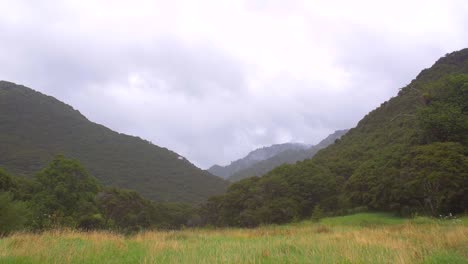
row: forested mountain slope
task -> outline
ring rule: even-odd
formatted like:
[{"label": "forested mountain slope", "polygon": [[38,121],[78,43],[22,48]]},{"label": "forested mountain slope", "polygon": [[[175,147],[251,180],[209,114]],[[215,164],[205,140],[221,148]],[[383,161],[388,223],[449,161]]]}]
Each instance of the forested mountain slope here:
[{"label": "forested mountain slope", "polygon": [[347,133],[348,130],[338,130],[328,136],[316,145],[305,148],[288,149],[281,152],[265,160],[260,161],[246,168],[235,173],[228,178],[229,181],[233,182],[241,180],[249,177],[256,176],[260,176],[265,174],[277,167],[284,164],[293,164],[299,161],[312,158],[318,151],[334,143],[338,139],[342,136]]},{"label": "forested mountain slope", "polygon": [[234,174],[238,172],[249,168],[257,163],[268,159],[288,150],[295,151],[307,150],[310,146],[305,144],[299,143],[282,143],[260,148],[252,151],[245,157],[232,162],[228,166],[224,166],[214,165],[207,170],[214,175],[224,178],[228,178]]},{"label": "forested mountain slope", "polygon": [[98,124],[92,122],[71,107],[51,97],[22,86],[7,82],[0,81],[0,167],[4,168],[14,174],[19,175],[30,176],[51,161],[55,155],[60,154],[79,160],[87,169],[105,185],[114,186],[136,190],[145,197],[160,201],[171,201],[200,202],[210,196],[224,192],[229,183],[198,168],[185,159],[179,158],[178,154],[167,149],[159,147],[139,138],[118,133]]},{"label": "forested mountain slope", "polygon": [[438,60],[430,69],[424,70],[395,96],[367,115],[338,142],[318,152],[314,158],[291,165],[285,165],[277,168],[264,176],[246,179],[231,185],[225,195],[211,198],[205,206],[207,221],[217,225],[254,226],[263,223],[282,223],[311,216],[313,210],[333,212],[342,212],[358,206],[365,206],[370,209],[396,212],[406,215],[417,213],[436,215],[454,213],[462,213],[468,209],[468,48],[448,55]]}]

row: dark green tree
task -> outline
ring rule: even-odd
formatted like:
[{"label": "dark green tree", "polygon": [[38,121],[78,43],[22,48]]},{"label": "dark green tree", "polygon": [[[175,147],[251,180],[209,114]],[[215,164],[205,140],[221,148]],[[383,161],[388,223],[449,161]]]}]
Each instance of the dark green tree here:
[{"label": "dark green tree", "polygon": [[425,143],[429,143],[438,141],[443,142],[451,141],[462,142],[468,145],[468,74],[461,74],[459,75],[451,75],[437,82],[431,83],[427,88],[427,93],[430,98],[427,102],[425,107],[422,107],[418,112],[418,117],[419,125],[422,130],[422,137]]},{"label": "dark green tree", "polygon": [[115,188],[110,189],[106,189],[99,193],[97,197],[98,204],[105,220],[105,225],[111,228],[126,231],[135,231],[151,227],[152,222],[150,217],[151,215],[151,202],[143,198],[137,193],[133,191],[122,190]]},{"label": "dark green tree", "polygon": [[5,235],[13,231],[20,230],[25,227],[25,225],[29,219],[29,210],[25,202],[17,201],[13,200],[13,195],[8,192],[0,192],[0,236]]},{"label": "dark green tree", "polygon": [[176,203],[160,203],[151,201],[144,198],[135,191],[125,190],[114,188],[106,188],[97,195],[97,202],[104,219],[106,227],[125,232],[132,232],[141,230],[154,228],[167,229],[177,229],[186,224],[193,215],[193,211],[192,207],[186,204]]},{"label": "dark green tree", "polygon": [[12,191],[17,188],[17,186],[12,177],[7,172],[0,168],[0,192],[2,191],[6,192],[7,191]]},{"label": "dark green tree", "polygon": [[312,214],[312,220],[316,221],[317,222],[321,219],[323,218],[324,213],[321,207],[317,204],[314,208]]},{"label": "dark green tree", "polygon": [[433,215],[453,213],[461,213],[468,207],[466,194],[468,193],[468,157],[464,155],[463,146],[459,143],[447,142],[445,143],[434,143],[429,145],[419,146],[414,148],[405,160],[402,173],[408,177],[408,181],[405,183],[411,191],[411,196],[416,199]]},{"label": "dark green tree", "polygon": [[76,160],[67,159],[62,156],[57,156],[50,164],[36,175],[35,179],[37,183],[37,191],[33,198],[34,207],[36,212],[35,217],[35,224],[40,228],[47,228],[60,226],[79,227],[81,220],[88,222],[90,216],[94,216],[99,213],[98,209],[96,205],[95,196],[98,192],[100,187],[95,179],[87,173],[87,172]]}]

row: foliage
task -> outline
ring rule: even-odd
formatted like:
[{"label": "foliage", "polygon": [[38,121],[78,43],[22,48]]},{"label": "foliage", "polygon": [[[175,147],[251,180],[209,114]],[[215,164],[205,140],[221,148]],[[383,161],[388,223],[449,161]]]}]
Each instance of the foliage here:
[{"label": "foliage", "polygon": [[6,192],[0,192],[0,236],[7,234],[13,231],[22,229],[25,225],[28,220],[29,212],[26,203],[19,201],[14,201],[12,193]]},{"label": "foliage", "polygon": [[0,191],[11,191],[15,189],[17,187],[12,177],[8,174],[4,170],[0,168]]},{"label": "foliage", "polygon": [[126,232],[131,231],[137,231],[145,229],[159,228],[172,229],[179,228],[186,224],[193,214],[193,209],[189,206],[181,204],[171,203],[158,203],[147,200],[142,197],[135,191],[130,191],[114,188],[110,188],[104,190],[98,194],[97,201],[104,218],[106,226]]},{"label": "foliage", "polygon": [[231,185],[226,194],[209,200],[202,210],[202,215],[209,224],[225,226],[233,225],[237,226],[252,227],[262,224],[269,224],[274,223],[279,224],[289,222],[298,219],[310,217],[314,206],[319,202],[329,210],[336,208],[340,188],[343,179],[331,177],[330,173],[326,168],[312,164],[297,171],[293,165],[284,165],[275,169],[268,175],[260,178],[254,177],[242,180]]},{"label": "foliage", "polygon": [[437,142],[432,144],[415,147],[409,154],[405,160],[403,165],[402,174],[408,178],[407,185],[415,199],[419,199],[419,203],[424,205],[429,210],[432,215],[447,214],[451,212],[463,212],[468,206],[468,198],[466,195],[468,191],[467,178],[468,180],[468,157],[464,153],[462,144],[450,142],[442,143]]},{"label": "foliage", "polygon": [[468,79],[468,75],[461,74],[457,75],[452,75],[437,82],[432,83],[427,89],[430,99],[427,99],[427,106],[420,109],[418,113],[418,118],[422,132],[422,137],[425,142],[446,142],[450,141],[455,142],[462,142],[468,144],[468,111]]},{"label": "foliage", "polygon": [[312,220],[317,221],[318,221],[323,218],[324,213],[320,206],[320,205],[316,204],[318,205],[315,205],[312,213]]},{"label": "foliage", "polygon": [[0,170],[1,195],[0,200],[0,233],[6,233],[17,229],[43,230],[66,227],[84,230],[109,229],[127,233],[151,228],[166,229],[173,229],[180,228],[192,221],[196,215],[191,205],[179,203],[153,202],[144,198],[134,191],[129,191],[116,188],[102,188],[95,178],[90,175],[78,161],[57,156],[50,164],[38,173],[32,182],[24,179],[11,176],[4,171]]},{"label": "foliage", "polygon": [[95,179],[91,177],[77,161],[66,159],[62,156],[58,156],[45,168],[36,175],[35,180],[37,183],[37,190],[33,198],[33,207],[35,211],[35,223],[40,228],[47,228],[59,226],[65,226],[76,227],[80,225],[79,220],[83,217],[88,217],[98,213],[94,197],[98,192],[100,187]]}]

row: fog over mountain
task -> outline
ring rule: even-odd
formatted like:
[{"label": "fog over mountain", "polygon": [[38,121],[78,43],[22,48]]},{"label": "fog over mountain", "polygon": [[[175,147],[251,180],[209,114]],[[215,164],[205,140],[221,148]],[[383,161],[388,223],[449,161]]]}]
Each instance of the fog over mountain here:
[{"label": "fog over mountain", "polygon": [[224,165],[248,154],[252,149],[289,142],[316,144],[337,129],[355,127],[360,118],[395,94],[424,68],[430,67],[435,60],[447,53],[468,46],[468,2],[464,0],[406,1],[377,1],[299,0],[285,1],[247,0],[226,1],[204,0],[196,1],[182,0],[166,1],[160,0],[110,1],[0,0],[0,79],[31,87],[73,106],[91,120],[118,132],[137,136],[174,151],[203,168],[216,164]]},{"label": "fog over mountain", "polygon": [[271,158],[283,152],[288,151],[296,151],[309,149],[311,146],[306,144],[296,143],[286,143],[282,144],[277,144],[270,146],[257,149],[250,152],[244,157],[234,161],[229,164],[230,165],[224,166],[214,165],[207,170],[214,175],[224,178],[228,178],[237,172],[247,169],[260,162]]},{"label": "fog over mountain", "polygon": [[[264,156],[264,159],[255,161],[248,166],[245,166],[234,171],[226,178],[230,181],[234,182],[246,178],[254,176],[261,176],[267,173],[277,167],[284,164],[293,164],[297,162],[312,158],[320,150],[327,147],[335,142],[348,132],[348,130],[338,130],[328,136],[316,145],[294,144],[282,144],[291,147],[285,148],[269,156]],[[221,170],[213,170],[214,166],[208,170],[213,174],[223,177],[224,175],[218,173],[219,171],[223,172],[233,170],[232,165],[238,163],[238,161],[236,161],[225,167],[225,171]],[[265,150],[270,148],[261,148]],[[276,145],[272,145],[271,149]]]}]

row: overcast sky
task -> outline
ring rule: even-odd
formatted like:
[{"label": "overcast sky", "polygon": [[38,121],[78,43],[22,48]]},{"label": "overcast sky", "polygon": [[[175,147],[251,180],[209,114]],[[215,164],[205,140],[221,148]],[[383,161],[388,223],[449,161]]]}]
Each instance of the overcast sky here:
[{"label": "overcast sky", "polygon": [[140,136],[158,145],[174,150],[202,168],[207,168],[216,163],[225,165],[258,147],[292,141],[314,144],[335,130],[353,127],[366,114],[397,93],[398,89],[409,83],[423,68],[429,67],[442,55],[468,46],[468,0],[452,0],[333,1],[293,0],[164,0],[99,1],[95,0],[58,1],[0,0],[0,79],[22,84],[55,97],[73,106],[92,121],[103,124],[119,132]]}]

